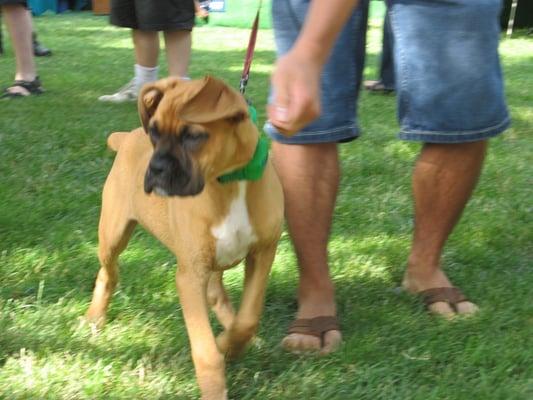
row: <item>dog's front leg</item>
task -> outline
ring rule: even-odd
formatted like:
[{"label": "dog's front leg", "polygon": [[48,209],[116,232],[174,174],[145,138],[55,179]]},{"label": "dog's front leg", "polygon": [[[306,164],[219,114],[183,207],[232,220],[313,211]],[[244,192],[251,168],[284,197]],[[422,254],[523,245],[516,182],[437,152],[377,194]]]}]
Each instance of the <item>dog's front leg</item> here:
[{"label": "dog's front leg", "polygon": [[209,279],[207,291],[208,302],[221,325],[226,329],[228,329],[234,321],[235,315],[231,302],[225,290],[223,283],[223,271],[217,272],[212,273]]},{"label": "dog's front leg", "polygon": [[179,294],[186,326],[191,346],[191,352],[198,382],[202,396],[202,400],[226,400],[227,396],[225,380],[225,364],[223,355],[218,350],[208,316],[207,291],[207,286],[210,274],[207,267],[187,263],[183,264],[182,259],[176,275],[176,283]]},{"label": "dog's front leg", "polygon": [[268,246],[255,250],[248,255],[246,259],[244,289],[241,304],[234,320],[230,328],[223,331],[217,338],[217,344],[220,350],[229,358],[234,358],[239,355],[244,349],[246,345],[255,334],[258,326],[264,303],[265,293],[269,275],[275,255],[277,246],[277,242]]}]

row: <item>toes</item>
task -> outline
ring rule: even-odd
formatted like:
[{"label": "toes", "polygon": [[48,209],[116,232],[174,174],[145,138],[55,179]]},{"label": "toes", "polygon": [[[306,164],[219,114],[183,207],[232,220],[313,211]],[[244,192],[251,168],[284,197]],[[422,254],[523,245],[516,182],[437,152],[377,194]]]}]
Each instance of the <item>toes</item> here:
[{"label": "toes", "polygon": [[450,304],[446,302],[436,302],[428,306],[428,310],[432,313],[442,316],[446,318],[452,318],[456,315],[471,315],[476,313],[479,309],[475,304],[468,301],[465,301],[455,304],[456,310],[454,310]]},{"label": "toes", "polygon": [[321,343],[320,339],[314,336],[302,334],[293,333],[286,336],[282,341],[282,347],[288,351],[297,354],[304,352],[320,351],[321,347]]},{"label": "toes", "polygon": [[23,96],[25,97],[30,95],[30,92],[26,89],[24,87],[18,86],[12,86],[5,91],[12,95],[18,95]]},{"label": "toes", "polygon": [[102,329],[105,324],[105,317],[102,317],[95,319],[85,316],[79,318],[79,323],[77,329],[81,331],[90,331],[92,336],[96,336]]},{"label": "toes", "polygon": [[342,335],[340,331],[336,330],[332,330],[324,333],[324,345],[320,352],[321,355],[325,355],[335,351],[340,345],[342,341]]},{"label": "toes", "polygon": [[457,314],[464,315],[470,315],[474,314],[479,311],[479,309],[477,305],[468,301],[464,301],[456,304]]},{"label": "toes", "polygon": [[452,318],[455,314],[455,312],[448,302],[436,302],[431,304],[427,307],[430,312],[434,314],[442,316],[446,318]]},{"label": "toes", "polygon": [[342,335],[340,331],[336,330],[332,330],[324,333],[324,344],[322,348],[321,344],[321,340],[315,336],[295,333],[287,335],[282,341],[282,347],[286,350],[295,354],[305,353],[309,352],[318,353],[322,355],[328,354],[337,350],[342,341]]}]

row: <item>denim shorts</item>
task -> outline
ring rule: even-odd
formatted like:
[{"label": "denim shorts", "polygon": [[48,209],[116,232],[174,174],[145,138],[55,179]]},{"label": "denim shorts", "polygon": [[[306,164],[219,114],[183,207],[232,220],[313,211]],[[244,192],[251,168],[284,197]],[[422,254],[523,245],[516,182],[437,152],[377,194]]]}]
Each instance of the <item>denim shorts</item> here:
[{"label": "denim shorts", "polygon": [[[320,117],[297,134],[289,138],[277,132],[275,128],[267,122],[264,129],[274,140],[284,143],[316,143],[346,141],[352,140],[359,136],[359,129],[357,123],[357,99],[364,66],[365,42],[368,8],[368,0],[363,0],[361,5],[352,15],[340,35],[333,49],[332,54],[322,73],[321,102],[322,113]],[[289,50],[296,39],[303,24],[310,0],[272,0],[272,12],[274,31],[278,57],[284,54]]]},{"label": "denim shorts", "polygon": [[[458,143],[483,140],[498,135],[510,125],[503,89],[503,82],[498,53],[500,31],[499,18],[502,0],[390,0],[388,4],[395,46],[394,51],[398,113],[401,139],[435,143]],[[288,138],[278,133],[268,122],[264,129],[274,140],[284,143],[312,143],[346,141],[358,136],[356,113],[357,94],[348,92],[358,90],[365,56],[360,54],[365,41],[367,2],[362,1],[362,6],[352,17],[339,38],[324,72],[322,86],[322,116],[295,136]],[[274,27],[279,54],[283,54],[292,46],[302,22],[309,0],[273,0]],[[350,72],[346,70],[348,59]]]}]

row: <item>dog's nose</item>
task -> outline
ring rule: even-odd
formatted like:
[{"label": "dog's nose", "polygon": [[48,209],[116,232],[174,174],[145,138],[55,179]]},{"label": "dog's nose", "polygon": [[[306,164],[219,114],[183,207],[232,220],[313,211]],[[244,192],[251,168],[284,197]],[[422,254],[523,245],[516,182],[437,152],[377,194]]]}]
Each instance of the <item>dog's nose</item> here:
[{"label": "dog's nose", "polygon": [[169,161],[168,157],[161,155],[154,155],[151,160],[149,166],[151,173],[155,175],[159,175],[165,171],[165,170],[168,166]]}]

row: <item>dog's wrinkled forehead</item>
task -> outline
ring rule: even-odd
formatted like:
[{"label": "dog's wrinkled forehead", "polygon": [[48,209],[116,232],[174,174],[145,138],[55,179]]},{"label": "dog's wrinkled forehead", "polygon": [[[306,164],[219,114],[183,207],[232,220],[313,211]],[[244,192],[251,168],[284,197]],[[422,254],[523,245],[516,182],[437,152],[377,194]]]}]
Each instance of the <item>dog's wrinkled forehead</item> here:
[{"label": "dog's wrinkled forehead", "polygon": [[208,123],[224,119],[232,119],[241,120],[248,117],[247,104],[241,94],[227,85],[221,80],[208,76],[202,79],[189,81],[177,78],[168,78],[144,86],[141,91],[138,102],[139,114],[144,128],[147,132],[151,119],[157,120],[158,125],[169,125],[169,129],[179,121],[183,123],[196,124]]}]

